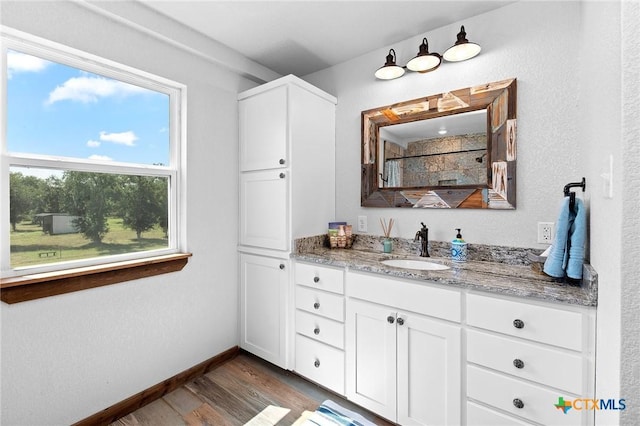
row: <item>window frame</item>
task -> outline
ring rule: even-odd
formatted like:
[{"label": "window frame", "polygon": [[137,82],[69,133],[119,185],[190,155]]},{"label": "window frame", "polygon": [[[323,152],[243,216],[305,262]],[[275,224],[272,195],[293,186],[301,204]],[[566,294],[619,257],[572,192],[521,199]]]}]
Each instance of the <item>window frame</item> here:
[{"label": "window frame", "polygon": [[[163,260],[186,259],[187,250],[186,241],[186,151],[187,89],[186,85],[86,52],[0,25],[0,100],[3,106],[0,121],[0,181],[0,232],[0,288],[13,288],[23,282],[27,285],[33,284],[31,277],[49,277],[54,281],[66,276],[72,271],[83,271],[89,275],[111,270],[120,271],[127,268],[122,265],[154,265]],[[113,162],[13,152],[9,153],[6,141],[7,118],[6,114],[8,69],[6,58],[8,49],[31,55],[165,94],[169,96],[170,130],[170,160],[168,166],[160,166],[131,163]],[[10,264],[9,170],[11,166],[47,168],[63,170],[164,177],[169,179],[169,248],[71,261],[12,268]],[[37,282],[42,286],[43,278],[37,278]]]}]

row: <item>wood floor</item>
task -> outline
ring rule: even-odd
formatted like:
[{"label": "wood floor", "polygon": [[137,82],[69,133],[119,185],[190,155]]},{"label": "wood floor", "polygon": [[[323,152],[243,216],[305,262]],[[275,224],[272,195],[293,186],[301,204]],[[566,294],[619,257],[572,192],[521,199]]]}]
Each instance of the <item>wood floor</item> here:
[{"label": "wood floor", "polygon": [[195,379],[161,398],[110,424],[114,426],[138,426],[210,425],[221,426],[244,425],[270,406],[282,407],[291,410],[277,423],[264,422],[260,423],[254,420],[254,424],[288,426],[296,422],[305,411],[314,411],[325,399],[330,399],[346,408],[359,413],[380,426],[389,426],[393,424],[381,419],[335,394],[307,381],[292,373],[274,366],[252,355],[242,352],[237,357],[208,373]]}]

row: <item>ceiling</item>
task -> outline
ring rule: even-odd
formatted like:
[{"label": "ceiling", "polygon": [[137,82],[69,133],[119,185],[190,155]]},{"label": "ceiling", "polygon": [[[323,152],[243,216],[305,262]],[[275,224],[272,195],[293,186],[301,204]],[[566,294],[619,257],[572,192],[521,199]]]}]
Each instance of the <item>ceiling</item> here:
[{"label": "ceiling", "polygon": [[[198,0],[194,1],[138,0],[142,4],[219,42],[260,64],[282,75],[292,74],[302,76],[337,64],[361,55],[423,33],[503,6],[513,1],[342,1],[237,1]],[[451,34],[451,45],[455,40],[455,34]],[[380,66],[385,61],[382,54]]]},{"label": "ceiling", "polygon": [[[487,116],[486,109],[472,111],[460,114],[449,115],[440,117],[381,127],[381,136],[383,133],[389,138],[406,148],[408,143],[426,139],[478,133],[487,133]],[[439,133],[440,130],[446,130],[446,134]]]}]

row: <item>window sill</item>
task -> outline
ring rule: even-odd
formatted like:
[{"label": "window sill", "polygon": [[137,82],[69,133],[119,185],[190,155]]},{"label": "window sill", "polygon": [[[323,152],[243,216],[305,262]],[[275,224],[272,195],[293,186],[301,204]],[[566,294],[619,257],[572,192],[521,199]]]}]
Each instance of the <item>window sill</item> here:
[{"label": "window sill", "polygon": [[103,265],[70,269],[60,271],[5,278],[0,279],[0,300],[6,303],[11,304],[103,286],[182,270],[187,263],[191,253],[179,253],[142,259],[112,263]]}]

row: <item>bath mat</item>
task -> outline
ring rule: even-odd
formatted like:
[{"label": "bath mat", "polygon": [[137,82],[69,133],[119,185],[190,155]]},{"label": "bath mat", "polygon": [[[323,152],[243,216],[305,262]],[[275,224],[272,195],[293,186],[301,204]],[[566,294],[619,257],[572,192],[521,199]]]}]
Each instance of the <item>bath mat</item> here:
[{"label": "bath mat", "polygon": [[306,412],[291,426],[377,426],[369,421],[359,414],[345,408],[330,400],[325,400],[318,408],[315,412]]}]

